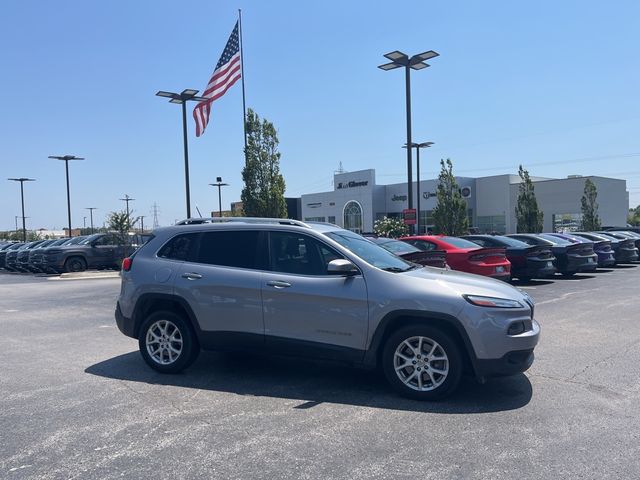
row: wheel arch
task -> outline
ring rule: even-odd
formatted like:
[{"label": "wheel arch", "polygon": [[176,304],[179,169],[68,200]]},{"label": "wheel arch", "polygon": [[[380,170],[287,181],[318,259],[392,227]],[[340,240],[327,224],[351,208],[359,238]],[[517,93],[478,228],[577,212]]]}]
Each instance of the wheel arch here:
[{"label": "wheel arch", "polygon": [[201,339],[201,331],[198,325],[195,314],[187,302],[183,299],[177,296],[171,294],[153,293],[148,293],[140,296],[135,305],[132,317],[134,324],[134,332],[135,338],[139,338],[140,332],[140,327],[147,316],[157,311],[166,310],[181,314],[183,314],[192,328],[197,340]]},{"label": "wheel arch", "polygon": [[459,346],[464,360],[464,368],[475,375],[477,373],[475,352],[467,334],[459,320],[453,316],[437,312],[406,310],[401,310],[388,313],[378,324],[364,358],[364,364],[371,367],[379,366],[385,342],[393,333],[404,326],[422,324],[437,327],[450,335]]}]

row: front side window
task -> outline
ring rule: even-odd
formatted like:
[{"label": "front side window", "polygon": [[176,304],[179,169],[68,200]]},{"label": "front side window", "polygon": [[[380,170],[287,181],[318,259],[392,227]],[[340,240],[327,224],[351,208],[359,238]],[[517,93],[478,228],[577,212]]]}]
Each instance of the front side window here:
[{"label": "front side window", "polygon": [[214,265],[253,269],[259,268],[258,255],[260,231],[241,230],[237,231],[226,230],[224,231],[206,232],[202,234],[198,251],[196,262]]},{"label": "front side window", "polygon": [[271,269],[278,272],[307,275],[327,275],[327,267],[329,262],[333,260],[343,258],[339,253],[311,237],[293,232],[274,232],[270,233],[270,248]]}]

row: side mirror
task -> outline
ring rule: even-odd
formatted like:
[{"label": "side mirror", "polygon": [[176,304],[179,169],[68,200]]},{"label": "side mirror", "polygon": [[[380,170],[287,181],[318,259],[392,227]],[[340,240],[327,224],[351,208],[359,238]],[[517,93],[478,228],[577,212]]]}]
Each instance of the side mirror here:
[{"label": "side mirror", "polygon": [[336,259],[329,262],[327,268],[327,273],[335,275],[350,276],[356,275],[360,272],[353,263],[348,260],[344,259]]}]

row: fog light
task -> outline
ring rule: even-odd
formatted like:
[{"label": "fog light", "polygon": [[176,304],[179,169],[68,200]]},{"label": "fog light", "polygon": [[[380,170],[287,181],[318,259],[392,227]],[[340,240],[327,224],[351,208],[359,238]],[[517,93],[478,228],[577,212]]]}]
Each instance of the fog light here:
[{"label": "fog light", "polygon": [[510,324],[508,330],[508,335],[517,335],[523,333],[525,330],[525,326],[524,322],[520,321],[517,321]]}]

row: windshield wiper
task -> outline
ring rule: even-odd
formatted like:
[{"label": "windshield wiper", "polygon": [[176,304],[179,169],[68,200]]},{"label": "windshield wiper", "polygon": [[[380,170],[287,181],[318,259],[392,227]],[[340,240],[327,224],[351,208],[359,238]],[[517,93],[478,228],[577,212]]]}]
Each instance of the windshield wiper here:
[{"label": "windshield wiper", "polygon": [[393,267],[386,267],[382,268],[382,270],[391,272],[398,273],[408,271],[417,268],[417,266],[411,266],[407,268]]}]

